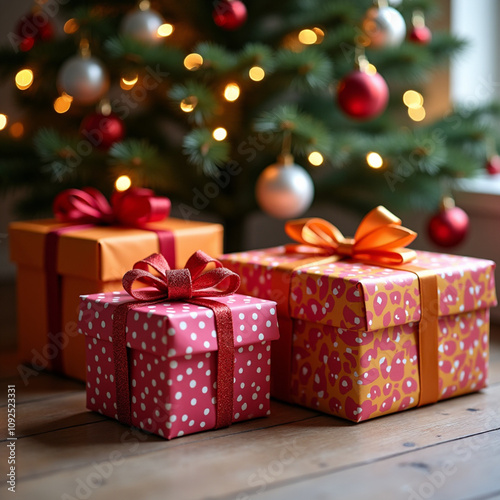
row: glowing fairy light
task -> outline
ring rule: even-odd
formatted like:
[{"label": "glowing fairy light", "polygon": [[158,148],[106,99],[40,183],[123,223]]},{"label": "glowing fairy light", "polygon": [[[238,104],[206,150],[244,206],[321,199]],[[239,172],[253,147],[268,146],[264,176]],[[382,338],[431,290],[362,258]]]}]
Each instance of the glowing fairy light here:
[{"label": "glowing fairy light", "polygon": [[132,184],[132,182],[129,176],[125,175],[121,175],[116,179],[115,183],[115,187],[117,191],[124,191],[130,188]]},{"label": "glowing fairy light", "polygon": [[212,135],[215,140],[220,141],[224,140],[227,136],[227,131],[226,129],[222,127],[218,127],[213,131]]},{"label": "glowing fairy light", "polygon": [[366,156],[366,161],[368,165],[372,168],[377,169],[381,168],[383,165],[383,160],[380,154],[379,154],[375,152],[369,152]]},{"label": "glowing fairy light", "polygon": [[235,83],[231,83],[227,84],[224,90],[224,96],[227,101],[233,102],[238,99],[238,98],[240,94],[240,90],[239,86]]},{"label": "glowing fairy light", "polygon": [[15,79],[16,86],[21,90],[25,90],[27,89],[32,85],[33,81],[33,73],[31,69],[26,68],[21,70],[16,74]]},{"label": "glowing fairy light", "polygon": [[264,76],[265,78],[265,73],[264,69],[258,66],[253,66],[249,71],[249,75],[250,79],[257,82],[263,80]]},{"label": "glowing fairy light", "polygon": [[187,55],[184,60],[184,65],[188,70],[193,71],[194,71],[200,68],[203,64],[203,58],[200,54],[194,53],[190,53],[192,54]]},{"label": "glowing fairy light", "polygon": [[165,24],[160,25],[157,30],[157,35],[164,38],[169,36],[173,33],[174,29],[173,25],[172,25],[168,23],[163,23]]},{"label": "glowing fairy light", "polygon": [[308,157],[308,161],[313,165],[315,166],[319,166],[323,163],[324,159],[321,153],[315,151],[310,153]]},{"label": "glowing fairy light", "polygon": [[407,90],[403,95],[403,101],[405,105],[409,108],[413,109],[417,109],[423,106],[424,101],[423,97],[419,92],[412,90]]}]

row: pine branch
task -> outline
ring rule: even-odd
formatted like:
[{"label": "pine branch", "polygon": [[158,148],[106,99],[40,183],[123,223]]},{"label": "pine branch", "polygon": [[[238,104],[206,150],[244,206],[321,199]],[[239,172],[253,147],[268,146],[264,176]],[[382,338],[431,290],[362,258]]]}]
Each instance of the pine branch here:
[{"label": "pine branch", "polygon": [[321,122],[306,114],[300,112],[296,106],[289,105],[279,107],[267,112],[262,113],[255,123],[255,130],[261,132],[270,132],[276,135],[282,142],[285,131],[291,132],[292,145],[292,149],[295,154],[304,156],[313,151],[318,151],[326,157],[330,157],[331,151],[331,135]]},{"label": "pine branch", "polygon": [[196,45],[194,52],[200,54],[203,58],[203,70],[212,72],[216,74],[224,74],[233,69],[236,65],[237,59],[235,55],[221,46],[211,42],[204,42]]},{"label": "pine branch", "polygon": [[332,79],[333,70],[331,61],[327,58],[321,50],[313,47],[307,48],[300,52],[295,52],[285,49],[279,51],[276,56],[276,62],[275,73],[290,78],[292,88],[299,90],[314,90],[327,89]]},{"label": "pine branch", "polygon": [[229,144],[225,141],[217,141],[212,137],[212,133],[207,129],[195,129],[186,135],[183,142],[183,153],[187,156],[190,163],[202,170],[204,174],[214,177],[218,175],[220,167],[229,160]]},{"label": "pine branch", "polygon": [[217,108],[217,99],[210,89],[205,85],[193,80],[185,81],[185,84],[174,84],[167,95],[179,106],[184,105],[186,109],[191,109],[191,111],[186,113],[187,120],[200,126],[210,120],[214,115]]},{"label": "pine branch", "polygon": [[259,43],[248,43],[243,49],[239,58],[239,67],[249,68],[253,66],[261,66],[268,74],[274,70],[275,65],[273,52],[267,45]]},{"label": "pine branch", "polygon": [[108,38],[104,43],[104,48],[111,57],[119,59],[124,59],[136,64],[158,68],[169,73],[174,77],[179,77],[184,73],[183,60],[183,56],[181,51],[173,47],[165,45],[157,45],[149,46],[122,35]]},{"label": "pine branch", "polygon": [[127,139],[119,143],[115,143],[109,150],[109,162],[113,176],[128,175],[133,181],[134,185],[148,186],[154,188],[159,187],[164,190],[175,189],[176,185],[175,177],[169,174],[171,166],[166,159],[166,155],[159,153],[158,149],[150,144],[145,140],[131,139]]},{"label": "pine branch", "polygon": [[43,164],[42,170],[50,174],[52,179],[59,182],[64,180],[71,176],[74,176],[76,167],[81,161],[81,157],[76,150],[78,143],[77,139],[67,137],[63,138],[55,129],[41,128],[34,137],[34,142],[35,148]]}]

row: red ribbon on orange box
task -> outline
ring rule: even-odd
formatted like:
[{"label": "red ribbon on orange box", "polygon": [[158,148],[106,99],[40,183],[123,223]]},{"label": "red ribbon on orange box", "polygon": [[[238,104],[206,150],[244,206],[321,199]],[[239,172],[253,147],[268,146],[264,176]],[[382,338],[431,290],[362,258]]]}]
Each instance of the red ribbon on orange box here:
[{"label": "red ribbon on orange box", "polygon": [[272,363],[279,366],[280,377],[272,380],[274,394],[279,394],[286,400],[291,401],[291,371],[293,326],[289,310],[289,300],[292,273],[305,266],[332,263],[345,258],[349,258],[375,265],[412,272],[417,275],[419,281],[421,317],[419,324],[419,365],[420,391],[419,406],[437,401],[439,396],[438,355],[438,301],[437,278],[434,271],[426,270],[411,264],[417,255],[412,249],[403,248],[416,238],[417,233],[403,226],[400,219],[380,205],[368,213],[357,228],[354,238],[345,238],[338,228],[326,220],[315,218],[288,221],[285,226],[285,230],[289,237],[299,243],[287,245],[284,250],[288,253],[300,253],[311,256],[294,262],[281,264],[273,269],[271,288],[279,295],[273,299],[277,300],[280,328],[279,348],[273,351],[282,355],[273,357]]},{"label": "red ribbon on orange box", "polygon": [[[188,260],[184,269],[171,269],[163,256],[159,254],[153,254],[137,263],[122,278],[123,287],[136,301],[119,305],[113,313],[113,347],[118,420],[132,426],[128,362],[126,346],[126,323],[128,311],[137,306],[151,305],[167,300],[184,300],[190,303],[211,309],[214,313],[218,347],[217,366],[217,382],[216,387],[217,395],[216,428],[229,426],[232,422],[233,404],[234,347],[232,315],[229,306],[206,298],[227,296],[233,293],[239,288],[240,278],[237,274],[223,267],[222,263],[201,251],[197,251]],[[147,284],[151,287],[134,290],[133,285],[137,280]],[[204,271],[210,263],[215,263],[215,269]],[[153,275],[147,270],[150,265],[159,275]]]},{"label": "red ribbon on orange box", "polygon": [[53,213],[59,221],[71,224],[49,231],[46,237],[44,251],[44,266],[46,274],[46,287],[48,326],[48,343],[52,346],[51,363],[53,371],[63,372],[62,355],[61,350],[55,343],[57,336],[62,333],[61,315],[61,293],[60,278],[57,271],[58,245],[60,235],[68,232],[72,232],[98,225],[117,225],[144,229],[155,232],[158,236],[160,253],[164,254],[168,261],[175,265],[175,248],[172,231],[146,227],[146,223],[159,221],[165,219],[170,213],[171,204],[168,198],[155,196],[153,190],[142,188],[131,188],[123,192],[116,192],[111,196],[111,205],[102,193],[94,188],[87,187],[81,190],[77,189],[69,189],[62,192],[55,198],[53,205]]}]

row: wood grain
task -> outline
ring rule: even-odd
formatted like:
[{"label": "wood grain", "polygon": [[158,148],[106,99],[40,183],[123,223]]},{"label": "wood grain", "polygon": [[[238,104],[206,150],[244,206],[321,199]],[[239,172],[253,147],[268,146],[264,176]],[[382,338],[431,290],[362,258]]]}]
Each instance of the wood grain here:
[{"label": "wood grain", "polygon": [[[58,377],[49,373],[32,371],[28,372],[23,371],[23,373],[31,373],[23,379],[18,376],[8,378],[1,381],[0,386],[2,389],[0,396],[0,407],[5,406],[7,394],[6,387],[10,384],[14,384],[16,388],[16,404],[19,405],[31,402],[42,401],[51,398],[62,397],[73,394],[81,394],[85,392],[85,383],[70,379]],[[32,370],[23,366],[22,370]]]},{"label": "wood grain", "polygon": [[[406,456],[405,460],[412,462],[411,456],[417,451],[500,429],[500,384],[485,392],[389,416],[358,425],[323,415],[251,431],[221,435],[220,431],[191,436],[192,442],[182,439],[167,442],[149,441],[132,445],[110,440],[100,441],[99,432],[89,434],[90,429],[86,427],[74,429],[80,436],[80,440],[73,436],[71,443],[80,453],[90,447],[94,452],[93,461],[109,464],[111,453],[118,454],[121,464],[112,468],[111,478],[94,491],[92,499],[108,498],[111,492],[127,498],[138,498],[146,485],[148,498],[164,498],[181,499],[236,497],[240,494],[252,495],[262,486],[261,481],[277,486],[292,481],[300,482],[309,477],[366,466],[388,458]],[[46,489],[58,497],[75,487],[75,477],[85,481],[96,469],[94,464],[56,473],[65,464],[58,461],[58,453],[46,453],[52,443],[64,442],[56,431],[53,436],[44,435],[38,439],[38,444],[31,440],[31,454],[35,453],[34,464],[39,463],[42,453],[55,462],[51,466],[53,473],[40,475],[34,480],[21,481],[20,485],[29,494]],[[105,431],[103,424],[95,424],[93,428],[101,427]],[[240,425],[230,428],[236,431]]]},{"label": "wood grain", "polygon": [[[85,384],[44,373],[33,375],[26,385],[10,371],[0,383],[4,405],[7,383],[15,383],[18,418],[16,429],[17,477],[17,499],[68,500],[87,498],[98,500],[116,497],[121,500],[154,499],[169,500],[210,499],[317,500],[332,499],[419,500],[425,498],[463,500],[500,500],[500,328],[492,332],[489,381],[490,387],[481,392],[358,424],[354,424],[309,410],[273,401],[271,417],[237,424],[229,428],[192,435],[170,441],[132,429],[85,409]],[[5,462],[5,443],[0,455],[2,475]],[[0,420],[0,432],[5,435],[5,418]]]}]

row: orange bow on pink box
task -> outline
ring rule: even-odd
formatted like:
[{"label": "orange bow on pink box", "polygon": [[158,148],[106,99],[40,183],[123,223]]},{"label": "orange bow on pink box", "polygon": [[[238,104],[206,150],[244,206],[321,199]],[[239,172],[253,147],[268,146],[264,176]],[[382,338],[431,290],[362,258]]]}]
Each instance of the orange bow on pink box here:
[{"label": "orange bow on pink box", "polygon": [[396,265],[411,262],[417,255],[412,249],[403,248],[409,244],[416,238],[417,233],[401,225],[401,220],[382,206],[378,206],[367,214],[358,226],[354,238],[345,238],[339,229],[328,221],[318,218],[300,219],[288,221],[285,226],[285,230],[288,236],[300,244],[287,245],[287,252],[299,253],[322,256],[338,255],[366,261]]}]

